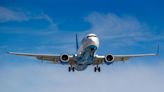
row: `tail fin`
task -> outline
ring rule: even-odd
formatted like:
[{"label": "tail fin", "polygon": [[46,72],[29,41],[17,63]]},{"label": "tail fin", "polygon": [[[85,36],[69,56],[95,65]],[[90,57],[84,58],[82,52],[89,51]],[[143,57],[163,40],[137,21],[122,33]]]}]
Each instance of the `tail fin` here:
[{"label": "tail fin", "polygon": [[78,37],[76,32],[76,50],[77,52],[79,47],[78,42]]}]

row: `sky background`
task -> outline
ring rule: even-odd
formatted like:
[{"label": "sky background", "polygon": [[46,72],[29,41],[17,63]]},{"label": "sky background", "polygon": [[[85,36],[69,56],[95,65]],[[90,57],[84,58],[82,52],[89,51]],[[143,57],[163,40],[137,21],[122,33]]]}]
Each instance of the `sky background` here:
[{"label": "sky background", "polygon": [[[164,92],[164,53],[163,45],[164,45],[164,0],[149,0],[145,1],[141,0],[68,0],[0,0],[0,92],[66,92],[64,91],[72,92],[92,92],[90,91],[99,92],[107,91],[118,92]],[[158,43],[160,46],[160,56],[156,57],[148,57],[132,59],[124,63],[123,62],[115,63],[109,66],[105,65],[100,65],[102,69],[102,72],[96,74],[93,70],[94,66],[89,67],[86,71],[70,73],[67,70],[68,66],[59,65],[55,65],[48,62],[41,63],[40,61],[30,57],[21,57],[9,55],[4,52],[8,51],[34,53],[58,54],[63,53],[75,53],[75,35],[77,32],[80,41],[87,33],[95,33],[100,39],[100,47],[97,53],[100,55],[105,55],[110,53],[114,54],[128,54],[151,53],[155,53]]]}]

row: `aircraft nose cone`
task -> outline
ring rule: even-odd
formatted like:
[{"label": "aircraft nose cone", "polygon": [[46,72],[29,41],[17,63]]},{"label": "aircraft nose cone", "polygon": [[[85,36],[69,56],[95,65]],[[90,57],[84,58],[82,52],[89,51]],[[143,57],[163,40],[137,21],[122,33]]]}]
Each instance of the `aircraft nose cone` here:
[{"label": "aircraft nose cone", "polygon": [[99,47],[99,39],[97,38],[90,38],[90,42],[91,44],[97,46],[95,47]]}]

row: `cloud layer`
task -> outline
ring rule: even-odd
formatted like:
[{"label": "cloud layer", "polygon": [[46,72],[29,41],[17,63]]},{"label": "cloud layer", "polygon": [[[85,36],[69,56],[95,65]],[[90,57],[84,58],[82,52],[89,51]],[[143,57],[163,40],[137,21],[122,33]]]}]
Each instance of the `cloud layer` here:
[{"label": "cloud layer", "polygon": [[158,64],[151,66],[153,65],[135,64],[137,65],[130,64],[126,63],[128,64],[117,64],[110,66],[106,66],[106,65],[101,69],[103,69],[101,73],[94,73],[93,71],[93,67],[88,68],[86,71],[80,72],[68,73],[67,71],[67,67],[59,65],[43,64],[36,64],[30,65],[32,64],[28,64],[22,65],[24,64],[13,66],[1,67],[0,74],[1,72],[0,79],[0,84],[1,88],[0,91],[5,92],[12,92],[10,91],[17,92],[37,92],[35,91],[44,92],[59,92],[72,91],[72,92],[76,91],[81,92],[92,92],[90,91],[98,92],[102,91],[127,92],[163,92],[164,90],[163,86],[164,84],[164,72],[160,70],[164,68],[164,64]]}]

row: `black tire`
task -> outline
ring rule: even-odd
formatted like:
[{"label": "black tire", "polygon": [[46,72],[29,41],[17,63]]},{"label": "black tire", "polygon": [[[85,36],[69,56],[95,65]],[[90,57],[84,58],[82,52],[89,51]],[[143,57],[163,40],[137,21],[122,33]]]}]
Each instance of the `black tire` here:
[{"label": "black tire", "polygon": [[98,66],[98,72],[102,71],[101,70],[100,66],[99,68]]},{"label": "black tire", "polygon": [[71,71],[71,67],[69,67],[68,69],[69,73]]},{"label": "black tire", "polygon": [[94,72],[98,71],[97,70],[97,67],[94,67]]},{"label": "black tire", "polygon": [[72,69],[73,73],[75,70],[75,68],[73,66]]}]

